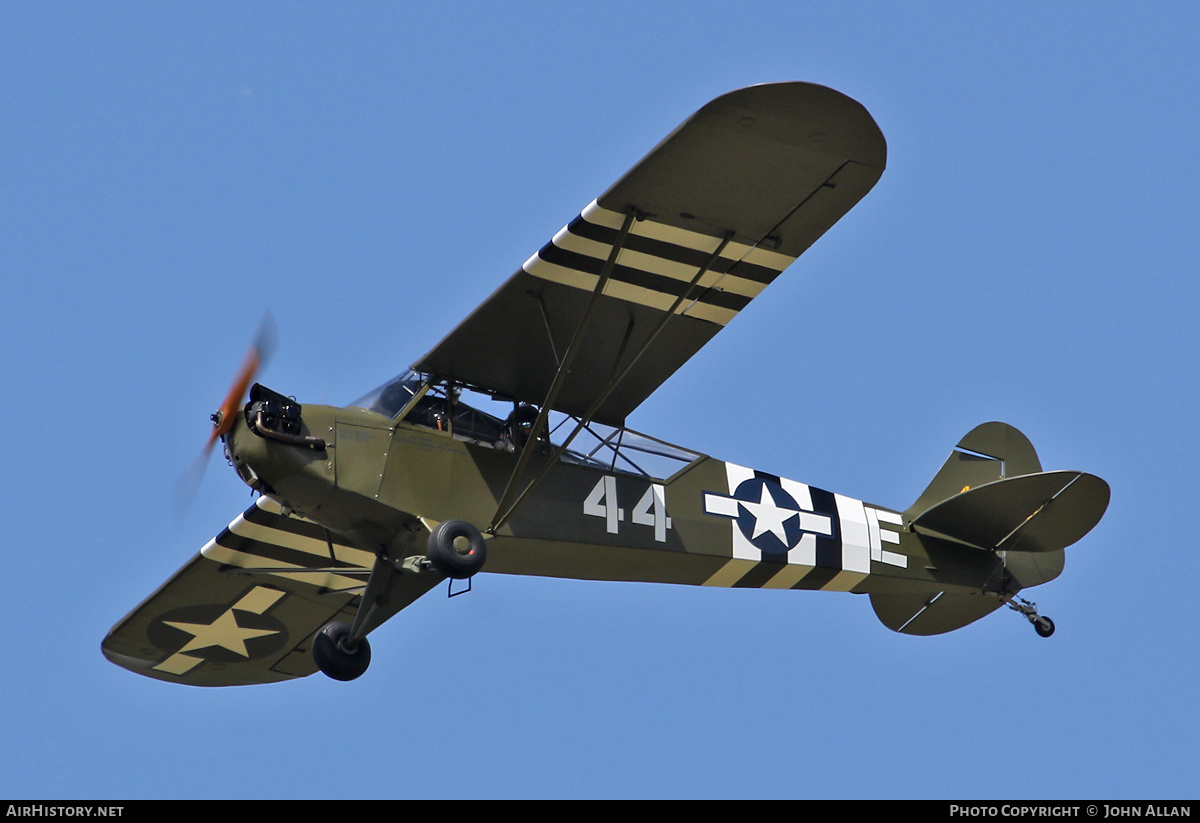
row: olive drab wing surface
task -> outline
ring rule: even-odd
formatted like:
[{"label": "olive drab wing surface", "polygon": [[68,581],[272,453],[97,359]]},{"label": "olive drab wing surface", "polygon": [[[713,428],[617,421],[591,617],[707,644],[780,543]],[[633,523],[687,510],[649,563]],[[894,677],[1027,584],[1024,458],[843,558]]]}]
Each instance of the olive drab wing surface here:
[{"label": "olive drab wing surface", "polygon": [[[150,598],[124,619],[104,643],[104,653],[114,662],[149,676],[196,685],[233,685],[276,681],[305,676],[318,670],[306,650],[313,634],[340,615],[351,619],[375,560],[373,553],[349,546],[315,523],[282,515],[278,505],[264,495],[210,542]],[[388,617],[416,599],[438,582],[434,575],[408,575],[395,582]]]},{"label": "olive drab wing surface", "polygon": [[[592,420],[617,425],[871,189],[885,169],[886,143],[876,124],[861,104],[822,86],[794,83],[749,87],[717,98],[686,121],[556,235],[456,329],[414,365],[415,369],[535,402],[547,397],[563,354],[616,246],[621,253],[602,287],[576,359],[553,408],[583,416],[595,405]],[[650,341],[667,312],[676,315]],[[644,348],[641,357],[630,364],[630,354]]]},{"label": "olive drab wing surface", "polygon": [[924,493],[907,509],[888,508],[656,439],[624,427],[627,416],[742,310],[872,188],[887,163],[884,137],[864,107],[841,93],[809,83],[752,86],[721,96],[697,111],[606,191],[589,203],[454,330],[403,373],[345,408],[305,404],[256,383],[239,406],[254,369],[244,370],[214,419],[213,434],[241,479],[261,496],[160,588],[115,626],[101,646],[108,659],[135,672],[170,682],[207,686],[273,682],[321,672],[341,681],[359,677],[371,661],[368,633],[439,583],[464,594],[479,571],[582,579],[866,593],[882,624],[901,633],[925,635],[955,630],[1007,604],[1048,637],[1054,624],[1017,593],[1061,574],[1066,547],[1086,535],[1106,511],[1109,492],[1103,480],[1079,471],[1044,471],[1030,442],[1003,422],[980,425],[964,437]]}]

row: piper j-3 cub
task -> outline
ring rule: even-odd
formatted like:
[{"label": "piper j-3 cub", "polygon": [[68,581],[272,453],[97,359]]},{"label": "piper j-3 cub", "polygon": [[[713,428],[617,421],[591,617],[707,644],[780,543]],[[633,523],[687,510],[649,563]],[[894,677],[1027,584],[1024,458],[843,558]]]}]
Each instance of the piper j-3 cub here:
[{"label": "piper j-3 cub", "polygon": [[218,438],[240,478],[261,496],[164,585],[115,626],[102,644],[110,661],[151,678],[202,686],[264,683],[322,673],[343,681],[361,676],[371,660],[367,634],[444,580],[461,593],[479,571],[577,579],[866,592],[879,619],[890,629],[915,636],[951,632],[1008,604],[1048,637],[1055,626],[1017,593],[1060,575],[1066,548],[1092,530],[1109,504],[1108,484],[1083,471],[1043,471],[1031,443],[1011,425],[987,422],[964,436],[926,490],[904,511],[876,505],[662,442],[625,428],[626,417],[871,189],[885,168],[886,142],[869,113],[853,99],[819,85],[784,83],[749,87],[719,97],[696,112],[562,230],[410,370],[346,408],[305,405],[256,383],[242,404],[255,356],[215,418],[210,447]]}]

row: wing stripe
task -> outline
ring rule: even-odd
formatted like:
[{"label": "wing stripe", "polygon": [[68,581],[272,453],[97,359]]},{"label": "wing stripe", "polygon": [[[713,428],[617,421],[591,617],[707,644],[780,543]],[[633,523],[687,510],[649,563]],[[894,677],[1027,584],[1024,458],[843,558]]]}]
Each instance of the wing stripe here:
[{"label": "wing stripe", "polygon": [[[231,531],[241,537],[272,543],[322,558],[322,565],[334,565],[330,558],[330,544],[326,542],[324,531],[318,528],[319,535],[301,534],[282,526],[303,525],[294,523],[292,518],[286,519],[276,516],[274,523],[257,522],[252,518],[235,520],[230,529],[226,529],[222,534]],[[332,545],[335,558],[341,563],[358,567],[370,567],[374,562],[372,553],[334,541]]]},{"label": "wing stripe", "polygon": [[[637,234],[635,229],[626,243],[626,249],[667,261],[684,264],[688,273],[685,279],[690,279],[698,267],[704,264],[721,239],[704,235],[705,246],[683,246]],[[733,268],[737,277],[765,285],[770,283],[781,273],[782,269],[748,263],[723,253],[711,268],[715,274],[730,273]],[[582,215],[567,225],[567,231],[572,235],[601,243],[608,250],[616,240],[618,231],[590,222]],[[731,242],[726,251],[735,244]],[[557,236],[555,242],[560,242]]]},{"label": "wing stripe", "polygon": [[[718,230],[710,234],[695,232],[667,225],[650,219],[635,223],[633,231],[635,236],[644,236],[662,240],[673,245],[709,251],[716,248],[719,237],[723,232]],[[749,263],[780,271],[786,268],[797,258],[764,248],[734,241],[729,244],[722,256],[734,259],[743,259]],[[583,210],[582,216],[588,222],[619,230],[623,217],[621,213],[600,207],[596,200]]]},{"label": "wing stripe", "polygon": [[[697,286],[688,291],[690,282],[720,244],[720,238],[667,225],[646,219],[635,223],[604,292],[609,296],[661,310],[669,310],[681,294],[689,301],[677,308],[677,313],[724,325],[767,286],[795,258],[742,243],[730,242]],[[522,266],[532,276],[591,292],[613,248],[622,216],[593,203]]]},{"label": "wing stripe", "polygon": [[326,541],[326,532],[322,527],[310,521],[304,520],[294,516],[285,518],[277,511],[273,511],[257,506],[247,510],[239,519],[278,531],[284,531],[300,537],[312,539],[317,541],[324,545]]},{"label": "wing stripe", "polygon": [[[610,279],[604,294],[619,299],[657,309],[665,312],[674,304],[675,296],[627,283]],[[572,268],[555,265],[535,257],[536,262],[536,272],[530,271],[531,263],[526,263],[526,271],[541,279],[587,291],[594,289],[598,277]],[[712,322],[723,326],[737,314],[737,310],[719,307],[703,303],[692,303],[681,306],[678,313]]]},{"label": "wing stripe", "polygon": [[370,569],[373,558],[370,553],[334,542],[334,558],[330,557],[325,531],[315,524],[271,511],[278,507],[270,502],[264,504],[259,502],[237,518],[202,549],[202,554],[210,560],[238,568],[251,569],[263,567],[295,567],[298,573],[272,572],[268,574],[326,590],[350,590],[362,588],[362,581],[335,574],[314,574],[304,569],[341,568],[357,571]]},{"label": "wing stripe", "polygon": [[[274,571],[267,573],[272,576],[311,586],[319,590],[351,593],[364,587],[363,581],[334,574],[315,574],[306,570],[306,566],[296,565],[297,572]],[[201,553],[208,559],[224,565],[238,568],[255,569],[269,565],[280,566],[280,562],[268,563],[261,562],[269,558],[229,548],[210,540]],[[263,544],[255,544],[253,548],[261,550]]]},{"label": "wing stripe", "polygon": [[365,568],[359,564],[342,560],[335,560],[284,546],[278,544],[236,534],[226,529],[214,540],[216,544],[228,549],[249,554],[255,554],[262,558],[303,568],[343,568],[357,570]]},{"label": "wing stripe", "polygon": [[[671,302],[686,290],[687,283],[671,277],[667,277],[627,266],[615,265],[611,275],[612,280],[623,282],[668,296]],[[588,256],[565,250],[553,244],[549,244],[538,253],[539,259],[563,267],[598,277],[604,265],[604,261]],[[738,311],[749,303],[751,298],[713,288],[696,287],[688,297],[715,306]]]},{"label": "wing stripe", "polygon": [[[343,556],[347,553],[361,552],[362,550],[342,541],[338,535],[311,521],[295,515],[283,517],[279,504],[267,497],[263,496],[257,499],[254,505],[232,523],[230,527],[237,527],[239,523],[246,524],[254,524],[276,532],[283,532],[314,541],[320,545],[319,549],[303,549],[328,557],[331,542],[337,556]],[[368,564],[373,563],[373,556],[368,552],[365,557]],[[300,547],[303,542],[295,544]]]},{"label": "wing stripe", "polygon": [[[294,515],[283,517],[279,504],[264,495],[256,500],[256,505],[237,518],[226,531],[232,531],[241,536],[291,548],[303,552],[320,556],[323,560],[321,566],[343,565],[359,568],[372,568],[374,561],[373,553],[343,542],[338,535],[311,521]],[[332,547],[334,561],[329,560]]]},{"label": "wing stripe", "polygon": [[[707,259],[695,265],[675,262],[662,257],[652,256],[640,251],[632,251],[627,246],[621,255],[622,261],[630,268],[688,283],[693,280],[699,267],[704,265]],[[704,273],[699,283],[699,292],[719,285],[721,290],[751,298],[761,292],[766,284],[724,273],[709,267]],[[565,230],[555,237],[554,245],[559,249],[598,259],[606,259],[610,248],[602,243],[576,235]]]}]

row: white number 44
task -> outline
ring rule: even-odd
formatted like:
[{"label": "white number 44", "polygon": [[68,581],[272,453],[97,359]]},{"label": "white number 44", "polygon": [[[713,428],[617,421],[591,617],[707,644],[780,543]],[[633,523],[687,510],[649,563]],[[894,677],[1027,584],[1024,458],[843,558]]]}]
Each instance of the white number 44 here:
[{"label": "white number 44", "polygon": [[[617,506],[616,477],[607,474],[597,483],[584,502],[584,514],[605,518],[607,533],[617,534],[619,530],[619,523],[624,521],[625,511]],[[666,531],[672,527],[671,518],[666,514],[665,497],[665,487],[660,484],[651,484],[633,510],[631,520],[633,524],[653,526],[655,541],[666,542]]]}]

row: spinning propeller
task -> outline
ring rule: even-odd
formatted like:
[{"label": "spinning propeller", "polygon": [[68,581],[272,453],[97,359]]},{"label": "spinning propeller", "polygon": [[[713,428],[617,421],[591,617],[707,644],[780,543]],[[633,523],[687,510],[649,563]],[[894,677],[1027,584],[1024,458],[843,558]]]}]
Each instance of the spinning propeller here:
[{"label": "spinning propeller", "polygon": [[230,389],[217,411],[212,414],[213,429],[204,448],[192,465],[176,484],[173,496],[179,522],[186,516],[204,475],[212,449],[217,440],[232,430],[243,399],[258,370],[263,367],[274,350],[277,337],[276,328],[272,317],[269,312],[263,318],[254,341],[249,349]]},{"label": "spinning propeller", "polygon": [[273,320],[269,313],[264,317],[254,343],[248,351],[242,366],[226,397],[219,408],[211,417],[214,427],[204,450],[204,457],[210,453],[215,442],[233,428],[237,412],[258,369],[263,366],[275,348],[276,332]]}]

